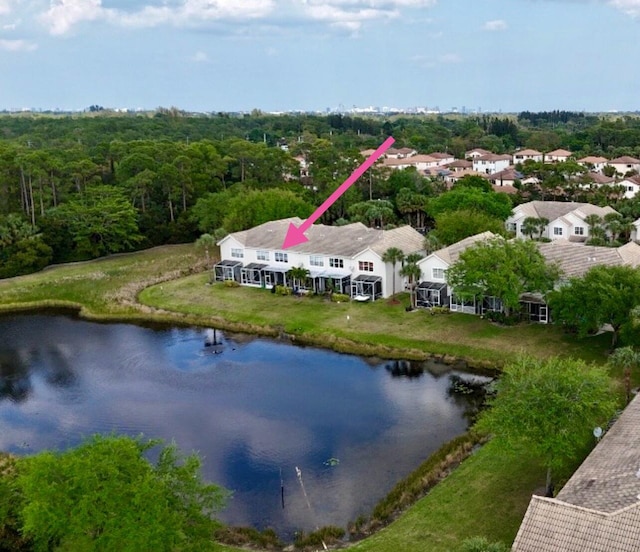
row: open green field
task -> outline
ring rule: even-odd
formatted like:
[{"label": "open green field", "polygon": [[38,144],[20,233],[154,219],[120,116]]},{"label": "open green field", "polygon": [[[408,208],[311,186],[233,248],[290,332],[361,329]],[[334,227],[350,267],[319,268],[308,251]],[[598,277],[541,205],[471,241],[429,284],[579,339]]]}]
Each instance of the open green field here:
[{"label": "open green field", "polygon": [[[84,263],[55,267],[37,274],[0,281],[0,312],[49,306],[77,308],[84,317],[109,320],[161,320],[277,335],[285,334],[295,342],[311,343],[346,351],[401,358],[423,358],[429,354],[466,358],[472,366],[496,366],[521,352],[537,356],[573,356],[600,363],[605,362],[609,341],[608,335],[581,340],[563,334],[556,327],[537,325],[500,327],[474,316],[451,314],[431,315],[424,311],[405,312],[408,297],[402,295],[400,302],[378,301],[374,303],[332,303],[320,297],[281,297],[259,289],[225,287],[220,284],[208,285],[209,277],[201,272],[202,260],[190,245],[159,247],[151,250]],[[545,473],[536,460],[525,456],[506,457],[490,443],[478,451],[386,529],[352,546],[357,551],[451,551],[465,538],[478,535],[511,544],[532,493],[543,486]]]}]

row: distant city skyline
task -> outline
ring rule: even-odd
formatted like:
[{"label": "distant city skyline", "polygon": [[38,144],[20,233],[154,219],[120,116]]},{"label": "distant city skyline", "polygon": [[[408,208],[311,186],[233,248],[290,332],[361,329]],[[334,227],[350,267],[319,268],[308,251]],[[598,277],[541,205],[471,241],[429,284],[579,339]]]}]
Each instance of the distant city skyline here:
[{"label": "distant city skyline", "polygon": [[387,106],[404,110],[418,107],[441,111],[517,112],[560,109],[592,112],[639,111],[640,71],[635,67],[640,56],[640,0],[485,0],[481,2],[430,0],[75,0],[0,0],[0,110],[28,109],[78,111],[96,104],[110,109],[151,110],[161,106],[197,112],[238,111],[318,111]]}]

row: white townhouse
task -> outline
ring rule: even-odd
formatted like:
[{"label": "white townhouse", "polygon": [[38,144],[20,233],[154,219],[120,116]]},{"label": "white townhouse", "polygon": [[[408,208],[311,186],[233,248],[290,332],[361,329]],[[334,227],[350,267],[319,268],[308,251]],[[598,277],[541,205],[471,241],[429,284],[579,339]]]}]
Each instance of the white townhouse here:
[{"label": "white townhouse", "polygon": [[394,170],[400,170],[412,167],[419,171],[424,171],[430,169],[439,167],[439,160],[436,158],[429,155],[421,154],[417,154],[409,157],[395,158],[387,158],[383,159],[383,164],[384,166]]},{"label": "white townhouse", "polygon": [[[394,148],[390,148],[386,151],[385,156],[386,158],[397,159],[403,159],[417,155],[417,151],[411,148],[404,147],[406,148],[400,148],[398,149]],[[375,150],[371,150],[372,154]]]},{"label": "white townhouse", "polygon": [[438,152],[433,152],[426,155],[430,156],[428,157],[434,158],[438,160],[438,166],[442,166],[447,165],[454,162],[456,159],[454,155],[448,153]]},{"label": "white townhouse", "polygon": [[473,170],[473,162],[466,160],[457,160],[453,162],[447,164],[443,167],[452,172],[459,172],[465,170]]},{"label": "white townhouse", "polygon": [[544,159],[545,163],[552,163],[565,162],[569,160],[572,156],[572,152],[564,149],[557,149],[552,151],[545,154]]},{"label": "white townhouse", "polygon": [[463,302],[456,299],[452,294],[452,289],[447,285],[446,273],[450,266],[456,262],[463,251],[477,243],[497,236],[491,232],[487,231],[464,239],[454,244],[436,251],[427,256],[418,262],[421,272],[420,282],[417,288],[417,305],[424,307],[448,307],[453,311],[476,314],[476,302]]},{"label": "white townhouse", "polygon": [[640,175],[633,175],[635,176],[628,177],[617,183],[624,188],[624,197],[628,199],[632,199],[637,195],[640,190]]},{"label": "white townhouse", "polygon": [[[383,262],[382,257],[388,248],[397,247],[406,255],[423,251],[423,236],[410,226],[404,226],[390,230],[381,230],[369,228],[359,222],[342,226],[314,225],[305,233],[309,241],[286,249],[281,248],[290,224],[298,226],[304,221],[295,217],[268,222],[248,230],[232,233],[219,241],[221,261],[214,266],[215,280],[235,280],[242,285],[271,289],[276,284],[321,293],[331,289],[359,300],[372,300],[393,295],[394,266]],[[309,279],[305,282],[294,282],[288,273],[293,268],[303,267],[309,270]],[[395,292],[403,289],[403,279],[400,275],[401,264],[397,263],[395,267]]]},{"label": "white townhouse", "polygon": [[543,162],[543,154],[537,150],[529,149],[525,149],[515,152],[513,155],[513,164],[523,163],[529,160],[537,162]]},{"label": "white townhouse", "polygon": [[522,231],[522,225],[526,218],[546,218],[549,222],[543,230],[542,236],[551,240],[564,239],[570,239],[578,241],[585,241],[589,235],[589,226],[585,221],[587,216],[594,214],[602,218],[609,213],[617,213],[614,209],[608,206],[601,207],[585,203],[549,201],[533,201],[516,206],[512,211],[512,215],[505,221],[507,230],[515,233],[517,238],[528,238]]},{"label": "white townhouse", "polygon": [[640,173],[640,160],[629,156],[622,156],[608,161],[607,165],[613,167],[619,175],[624,176],[631,171],[635,171],[636,173]]},{"label": "white townhouse", "polygon": [[595,156],[588,156],[578,160],[577,163],[581,165],[590,169],[595,172],[602,172],[608,161],[605,157]]},{"label": "white townhouse", "polygon": [[633,227],[633,228],[631,232],[631,240],[635,242],[640,242],[640,218],[638,219],[632,223]]},{"label": "white townhouse", "polygon": [[486,155],[493,154],[493,152],[486,150],[482,148],[475,148],[465,152],[465,159],[467,159],[472,160],[478,157],[481,157]]},{"label": "white townhouse", "polygon": [[472,160],[474,170],[481,173],[488,174],[492,174],[500,172],[507,169],[511,164],[511,156],[507,155],[489,154],[477,157]]}]

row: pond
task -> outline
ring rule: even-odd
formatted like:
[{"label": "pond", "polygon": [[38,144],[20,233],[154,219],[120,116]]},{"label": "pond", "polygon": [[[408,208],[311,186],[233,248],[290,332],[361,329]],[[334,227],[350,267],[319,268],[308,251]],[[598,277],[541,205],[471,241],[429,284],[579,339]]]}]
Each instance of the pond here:
[{"label": "pond", "polygon": [[[203,457],[203,476],[233,491],[233,497],[221,517],[227,524],[272,527],[286,539],[296,530],[331,524],[344,527],[361,514],[367,514],[388,491],[442,444],[467,430],[472,399],[451,392],[452,377],[479,378],[440,364],[373,360],[261,338],[216,332],[217,345],[211,345],[214,330],[198,328],[158,328],[119,324],[98,324],[54,314],[25,314],[0,317],[0,450],[26,454],[49,448],[64,449],[92,434],[114,432],[174,440],[184,452],[197,451]],[[311,508],[307,505],[296,469],[300,471]]]}]

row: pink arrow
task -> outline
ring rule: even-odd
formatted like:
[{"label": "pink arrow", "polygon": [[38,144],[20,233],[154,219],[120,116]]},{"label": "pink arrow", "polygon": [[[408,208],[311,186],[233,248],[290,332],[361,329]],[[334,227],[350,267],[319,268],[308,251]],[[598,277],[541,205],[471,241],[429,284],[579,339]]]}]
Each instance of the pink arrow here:
[{"label": "pink arrow", "polygon": [[316,210],[316,211],[297,228],[292,222],[290,224],[281,249],[285,249],[309,241],[304,233],[313,225],[318,218],[346,192],[349,187],[355,183],[360,176],[377,161],[377,160],[395,141],[393,137],[388,137],[379,148],[361,164]]}]

